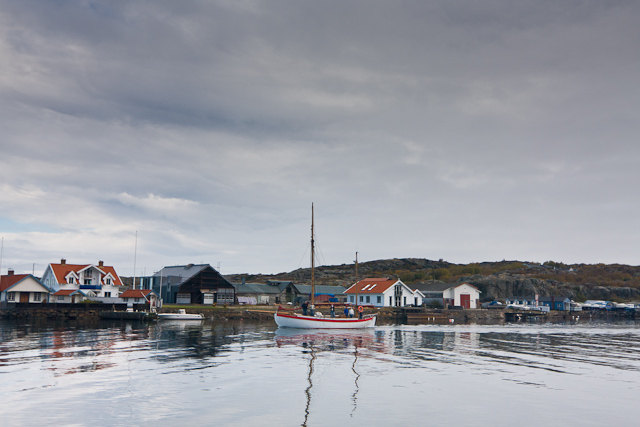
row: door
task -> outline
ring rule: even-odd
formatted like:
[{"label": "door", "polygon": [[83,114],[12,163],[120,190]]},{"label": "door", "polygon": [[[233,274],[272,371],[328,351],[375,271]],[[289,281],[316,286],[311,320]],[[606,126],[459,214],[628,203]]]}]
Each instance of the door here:
[{"label": "door", "polygon": [[394,290],[395,300],[395,306],[397,307],[401,307],[402,288],[400,285],[396,285]]},{"label": "door", "polygon": [[20,295],[20,303],[29,303],[29,293],[27,292],[21,292]]},{"label": "door", "polygon": [[460,297],[460,305],[465,309],[470,309],[470,295],[468,294],[461,294]]}]

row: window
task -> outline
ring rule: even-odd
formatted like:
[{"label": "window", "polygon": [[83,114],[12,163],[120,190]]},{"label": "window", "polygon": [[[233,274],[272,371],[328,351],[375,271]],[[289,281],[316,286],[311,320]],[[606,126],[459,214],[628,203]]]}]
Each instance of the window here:
[{"label": "window", "polygon": [[370,296],[366,296],[366,303],[370,303]]},{"label": "window", "polygon": [[105,292],[104,295],[106,297],[111,297],[111,292]]},{"label": "window", "polygon": [[63,295],[59,295],[57,298],[58,301],[64,301],[64,297]]},{"label": "window", "polygon": [[392,296],[389,296],[389,306],[392,306],[393,304]]},{"label": "window", "polygon": [[75,279],[73,278],[75,277],[69,277],[68,279],[68,283],[71,284],[73,284]]},{"label": "window", "polygon": [[134,301],[136,303],[140,302],[139,301],[139,298],[135,298]]},{"label": "window", "polygon": [[362,303],[364,302],[364,297],[362,295],[359,297],[360,303]]},{"label": "window", "polygon": [[348,297],[350,298],[350,302],[353,303],[355,302],[355,297],[353,296]]},{"label": "window", "polygon": [[7,295],[7,301],[15,301],[15,292],[8,292]]},{"label": "window", "polygon": [[381,304],[382,302],[382,296],[377,296],[377,304]]},{"label": "window", "polygon": [[407,304],[407,298],[405,297],[403,297],[403,305],[406,306]]},{"label": "window", "polygon": [[87,285],[91,285],[92,280],[90,279],[85,278],[84,280],[84,284]]},{"label": "window", "polygon": [[111,279],[109,278],[108,277],[105,281],[106,285],[111,285]]},{"label": "window", "polygon": [[41,293],[37,292],[36,291],[33,295],[33,301],[41,301]]}]

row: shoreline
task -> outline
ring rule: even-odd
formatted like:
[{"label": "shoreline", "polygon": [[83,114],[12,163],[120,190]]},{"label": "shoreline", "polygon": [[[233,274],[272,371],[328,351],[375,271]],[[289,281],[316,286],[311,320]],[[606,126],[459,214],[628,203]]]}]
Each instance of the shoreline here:
[{"label": "shoreline", "polygon": [[[364,314],[378,314],[378,324],[404,324],[413,325],[424,324],[469,323],[555,322],[585,320],[636,320],[636,312],[594,310],[578,312],[570,312],[552,311],[547,313],[498,309],[479,309],[457,310],[415,308],[406,309],[386,307],[378,309],[365,308]],[[55,320],[97,319],[157,321],[155,314],[140,310],[132,313],[108,310],[107,307],[98,307],[94,304],[79,304],[75,307],[58,308],[51,304],[43,305],[0,309],[0,318],[19,319],[33,318]],[[213,306],[165,305],[158,313],[176,312],[180,308],[186,309],[188,313],[202,313],[207,320],[220,321],[238,321],[249,320],[259,322],[271,322],[278,307],[261,305],[251,306]],[[326,308],[320,306],[319,311],[328,312]],[[105,312],[113,314],[109,316],[100,315]]]}]

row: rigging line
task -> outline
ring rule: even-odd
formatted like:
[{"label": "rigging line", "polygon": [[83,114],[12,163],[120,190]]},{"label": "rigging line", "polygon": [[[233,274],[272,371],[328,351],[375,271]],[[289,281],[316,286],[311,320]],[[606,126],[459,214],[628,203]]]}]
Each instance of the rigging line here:
[{"label": "rigging line", "polygon": [[305,259],[307,255],[307,251],[310,249],[311,243],[309,243],[301,258],[297,267],[297,268],[301,268],[302,263],[304,259]]},{"label": "rigging line", "polygon": [[324,258],[324,256],[317,242],[318,241],[315,241],[316,253],[316,258],[318,261],[318,266],[322,265],[326,265],[326,261]]}]

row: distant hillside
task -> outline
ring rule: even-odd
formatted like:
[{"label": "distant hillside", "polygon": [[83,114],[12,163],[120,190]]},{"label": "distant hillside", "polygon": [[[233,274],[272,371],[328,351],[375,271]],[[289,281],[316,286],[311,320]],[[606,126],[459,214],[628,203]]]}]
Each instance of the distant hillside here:
[{"label": "distant hillside", "polygon": [[[577,264],[571,265],[550,261],[540,264],[517,261],[488,262],[467,264],[454,264],[443,261],[408,258],[371,261],[358,264],[358,277],[390,277],[399,278],[408,285],[432,281],[453,282],[468,282],[482,290],[482,300],[501,299],[511,296],[529,296],[537,293],[542,296],[560,295],[569,297],[577,301],[583,301],[587,299],[601,299],[617,301],[640,300],[640,267],[616,264],[607,265],[603,264]],[[344,264],[336,266],[322,266],[315,269],[316,283],[320,284],[349,286],[355,282],[355,264]],[[309,284],[311,277],[310,267],[273,275],[230,275],[226,278],[233,282],[239,282],[244,278],[248,282],[264,283],[268,280],[289,280],[299,283]]]}]

